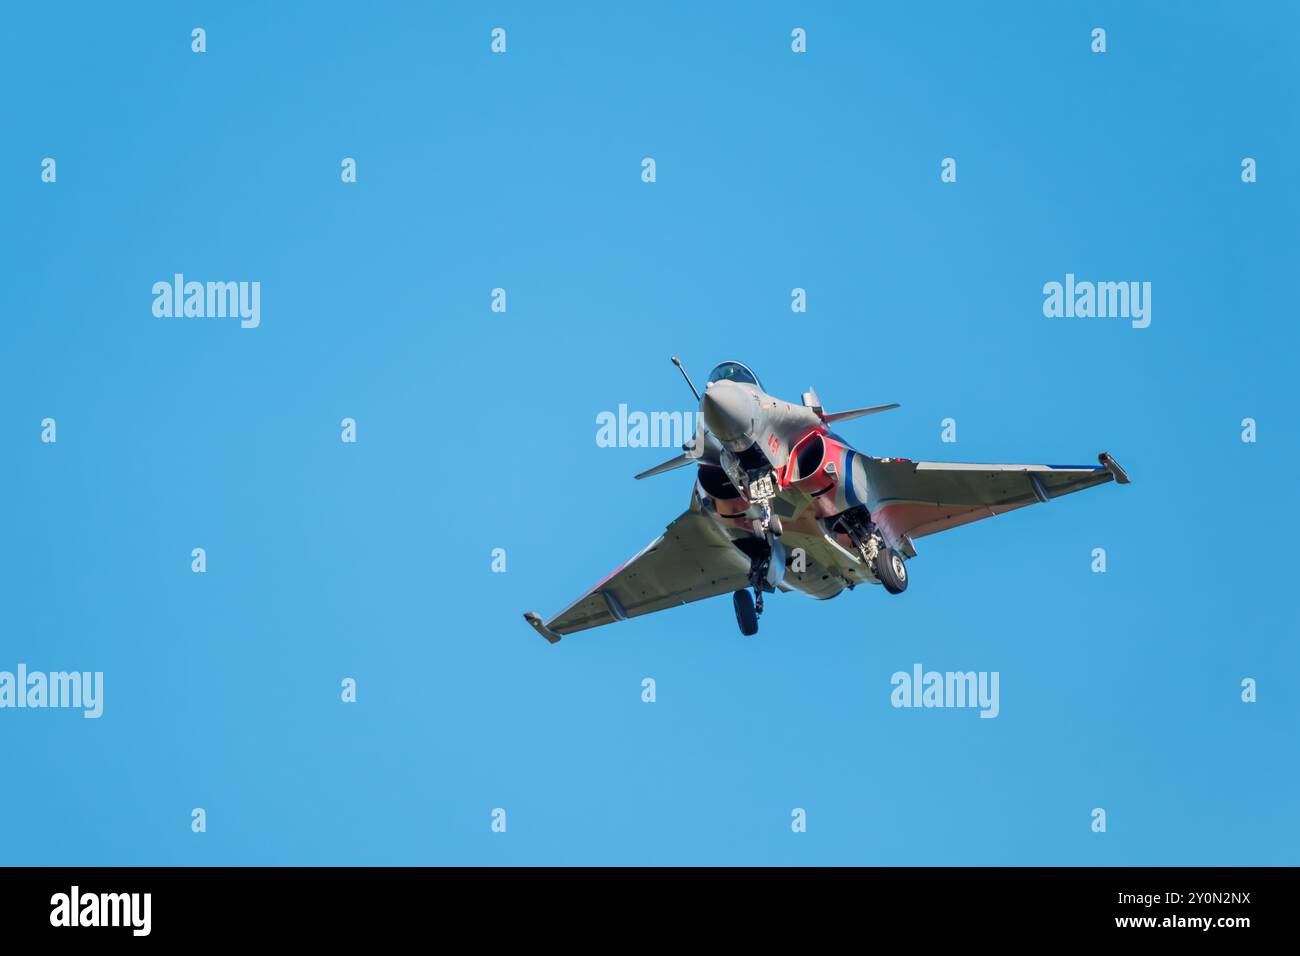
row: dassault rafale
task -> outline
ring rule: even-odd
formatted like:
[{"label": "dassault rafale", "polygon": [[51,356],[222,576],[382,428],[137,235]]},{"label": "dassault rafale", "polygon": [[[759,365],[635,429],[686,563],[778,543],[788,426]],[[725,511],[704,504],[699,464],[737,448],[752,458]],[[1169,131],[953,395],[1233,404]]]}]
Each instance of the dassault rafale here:
[{"label": "dassault rafale", "polygon": [[913,461],[905,458],[874,457],[856,450],[830,428],[842,422],[900,407],[894,404],[827,413],[811,388],[797,405],[766,394],[754,373],[740,362],[726,361],[712,370],[701,395],[676,356],[672,358],[700,405],[697,432],[679,455],[634,477],[639,479],[694,465],[696,478],[688,509],[669,524],[663,534],[549,621],[530,611],[523,617],[552,644],[569,634],[731,592],[741,634],[755,635],[766,593],[798,591],[823,601],[862,584],[879,584],[892,595],[904,592],[908,583],[908,561],[917,555],[917,538],[1109,482],[1130,483],[1127,473],[1104,451],[1097,465],[987,464]]}]

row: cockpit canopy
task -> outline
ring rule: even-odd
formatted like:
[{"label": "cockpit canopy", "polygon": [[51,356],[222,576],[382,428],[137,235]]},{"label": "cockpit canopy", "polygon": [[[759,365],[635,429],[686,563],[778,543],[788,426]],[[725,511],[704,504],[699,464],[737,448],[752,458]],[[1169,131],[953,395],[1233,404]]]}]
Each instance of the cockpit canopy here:
[{"label": "cockpit canopy", "polygon": [[762,386],[753,372],[743,364],[732,361],[726,361],[715,367],[709,374],[707,381],[712,382],[724,380],[755,385],[762,391]]}]

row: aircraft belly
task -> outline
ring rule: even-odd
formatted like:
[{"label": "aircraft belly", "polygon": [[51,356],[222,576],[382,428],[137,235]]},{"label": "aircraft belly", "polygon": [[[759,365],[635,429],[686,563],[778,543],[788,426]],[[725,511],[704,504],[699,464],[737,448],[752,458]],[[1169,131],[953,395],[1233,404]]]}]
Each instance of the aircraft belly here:
[{"label": "aircraft belly", "polygon": [[[812,518],[787,527],[782,539],[791,560],[785,576],[785,583],[806,594],[819,599],[826,599],[834,596],[851,584],[876,583],[876,579],[857,556],[825,535]],[[805,570],[799,572],[800,552]]]},{"label": "aircraft belly", "polygon": [[791,588],[818,600],[826,600],[835,597],[845,589],[846,585],[842,578],[819,569],[812,569],[800,575],[787,570],[784,583]]}]

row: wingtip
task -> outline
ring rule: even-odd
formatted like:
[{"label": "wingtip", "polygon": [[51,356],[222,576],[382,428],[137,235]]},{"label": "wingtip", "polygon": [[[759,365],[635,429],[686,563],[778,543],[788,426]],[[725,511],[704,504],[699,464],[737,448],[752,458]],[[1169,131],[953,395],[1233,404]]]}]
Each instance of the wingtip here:
[{"label": "wingtip", "polygon": [[541,617],[536,613],[531,611],[523,612],[523,616],[527,623],[531,626],[551,644],[554,644],[560,641],[561,635],[557,634],[546,627]]},{"label": "wingtip", "polygon": [[1117,483],[1122,484],[1126,484],[1131,483],[1131,479],[1125,470],[1112,458],[1108,452],[1103,452],[1098,455],[1098,460],[1102,466],[1111,473]]}]

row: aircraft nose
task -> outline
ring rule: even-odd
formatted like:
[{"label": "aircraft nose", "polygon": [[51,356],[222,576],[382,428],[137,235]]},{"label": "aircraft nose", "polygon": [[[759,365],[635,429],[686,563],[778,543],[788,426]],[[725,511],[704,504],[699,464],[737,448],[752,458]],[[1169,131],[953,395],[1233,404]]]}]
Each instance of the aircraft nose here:
[{"label": "aircraft nose", "polygon": [[709,383],[701,399],[700,407],[708,429],[721,441],[733,441],[746,437],[752,426],[751,404],[748,394],[735,383],[726,380]]}]

